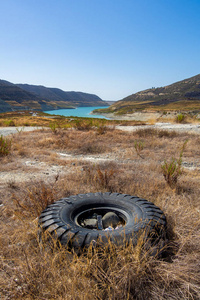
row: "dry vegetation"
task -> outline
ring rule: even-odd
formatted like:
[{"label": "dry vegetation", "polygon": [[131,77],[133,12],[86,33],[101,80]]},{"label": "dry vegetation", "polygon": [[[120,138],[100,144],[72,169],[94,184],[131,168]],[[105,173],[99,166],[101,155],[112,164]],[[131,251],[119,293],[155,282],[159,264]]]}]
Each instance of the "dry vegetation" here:
[{"label": "dry vegetation", "polygon": [[[17,112],[12,112],[0,113],[0,127],[21,126],[42,126],[49,127],[53,130],[51,131],[55,131],[59,128],[75,128],[79,130],[88,130],[93,127],[99,127],[107,125],[112,125],[119,124],[126,125],[127,121],[110,120],[94,118],[67,117],[55,115],[50,115],[46,113],[40,112],[19,111]],[[146,123],[139,121],[128,121],[128,125],[140,125]]]},{"label": "dry vegetation", "polygon": [[[85,128],[79,123],[75,129],[51,128],[30,133],[20,132],[12,137],[11,150],[8,155],[1,156],[0,172],[1,170],[0,195],[1,202],[0,211],[0,226],[1,230],[0,243],[0,290],[2,299],[141,299],[200,299],[200,206],[199,198],[200,160],[200,139],[199,135],[194,135],[149,129],[128,133],[101,126]],[[117,248],[113,245],[108,245],[103,249],[97,249],[89,248],[86,253],[79,256],[70,252],[53,240],[48,247],[39,245],[37,233],[37,219],[43,209],[50,203],[63,197],[80,193],[96,192],[105,191],[125,193],[142,197],[151,201],[161,208],[166,215],[168,223],[167,232],[168,241],[162,258],[152,256],[145,250],[142,241],[134,248],[131,244],[127,247]],[[181,158],[182,170],[172,188],[165,180],[161,166],[165,162],[170,162],[173,156],[178,161],[183,144],[188,141]],[[142,145],[138,155],[135,145]]]}]

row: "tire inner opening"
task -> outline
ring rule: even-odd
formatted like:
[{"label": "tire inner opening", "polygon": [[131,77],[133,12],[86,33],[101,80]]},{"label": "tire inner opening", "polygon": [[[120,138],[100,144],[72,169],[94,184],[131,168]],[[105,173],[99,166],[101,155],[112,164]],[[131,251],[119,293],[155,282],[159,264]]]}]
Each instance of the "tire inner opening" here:
[{"label": "tire inner opening", "polygon": [[114,208],[108,207],[100,207],[96,208],[93,208],[85,210],[81,212],[77,215],[75,216],[75,220],[76,224],[82,227],[90,229],[104,230],[108,230],[117,229],[125,225],[126,223],[126,217],[120,209],[119,210]]}]

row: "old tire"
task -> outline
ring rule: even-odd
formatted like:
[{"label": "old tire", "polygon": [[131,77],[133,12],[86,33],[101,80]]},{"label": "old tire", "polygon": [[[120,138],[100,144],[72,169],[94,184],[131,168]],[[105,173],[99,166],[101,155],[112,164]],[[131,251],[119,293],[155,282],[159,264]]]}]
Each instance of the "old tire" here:
[{"label": "old tire", "polygon": [[[154,242],[159,240],[163,235],[165,231],[166,219],[162,211],[152,203],[146,200],[133,196],[116,193],[90,193],[86,194],[81,194],[62,199],[48,206],[41,214],[39,218],[39,226],[42,231],[47,231],[60,240],[61,244],[74,248],[81,248],[89,246],[92,241],[95,242],[105,243],[109,240],[118,245],[121,245],[130,241],[131,240],[135,245],[141,233],[145,238],[149,238]],[[86,228],[81,226],[81,218],[87,217],[92,212],[102,212],[102,214],[109,212],[110,211],[118,215],[120,219],[124,222],[123,226],[112,230],[94,229]]]}]

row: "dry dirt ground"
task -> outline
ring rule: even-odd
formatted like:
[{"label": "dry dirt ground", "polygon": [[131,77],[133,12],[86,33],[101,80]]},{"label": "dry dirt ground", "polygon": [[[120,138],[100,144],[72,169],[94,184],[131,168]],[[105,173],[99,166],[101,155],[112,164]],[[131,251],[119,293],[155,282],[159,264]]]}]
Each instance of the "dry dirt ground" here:
[{"label": "dry dirt ground", "polygon": [[[11,140],[11,149],[9,155],[0,157],[0,226],[1,230],[0,243],[0,291],[5,299],[53,299],[64,300],[79,299],[98,300],[102,299],[133,300],[149,299],[153,300],[184,299],[200,300],[200,207],[199,203],[200,185],[200,134],[198,125],[162,125],[157,124],[156,126],[103,128],[102,132],[93,127],[88,130],[59,129],[54,132],[49,128],[37,129],[28,133],[24,127],[4,137]],[[167,219],[167,233],[169,242],[166,247],[166,260],[154,259],[142,254],[143,248],[123,250],[115,255],[105,252],[103,259],[99,256],[76,257],[69,261],[60,256],[58,251],[41,253],[36,238],[38,230],[38,217],[46,206],[56,200],[71,195],[92,192],[113,192],[138,196],[152,202],[163,210]],[[174,185],[169,186],[165,180],[161,166],[165,163],[176,162],[181,156],[182,160],[181,165],[182,171]],[[0,129],[0,135],[4,134],[8,128]]]},{"label": "dry dirt ground", "polygon": [[[82,166],[85,162],[98,163],[106,163],[118,161],[122,163],[128,161],[127,159],[123,160],[123,154],[120,159],[112,152],[99,154],[75,154],[64,151],[63,152],[54,150],[46,153],[47,157],[52,155],[53,161],[56,155],[61,161],[72,162],[67,168],[57,163],[53,163],[44,158],[44,162],[41,157],[45,156],[45,152],[39,159],[33,152],[31,157],[24,157],[24,155],[17,159],[17,160],[12,167],[12,162],[10,162],[11,167],[7,171],[6,169],[0,172],[0,185],[13,182],[25,182],[31,180],[49,180],[52,176],[68,174],[79,162]],[[119,125],[115,127],[117,130],[121,130],[125,132],[135,132],[138,130],[144,130],[153,129],[173,131],[173,132],[191,134],[200,135],[200,125],[194,124],[179,124],[161,123],[157,123],[154,125],[126,126],[121,126]],[[11,138],[17,135],[21,137],[24,133],[29,132],[29,136],[35,138],[35,134],[31,131],[42,132],[49,132],[49,129],[40,127],[32,127],[0,127],[0,135],[7,136]],[[200,169],[200,161],[194,159],[194,161],[186,162],[188,161],[183,161],[183,166],[189,169]]]}]

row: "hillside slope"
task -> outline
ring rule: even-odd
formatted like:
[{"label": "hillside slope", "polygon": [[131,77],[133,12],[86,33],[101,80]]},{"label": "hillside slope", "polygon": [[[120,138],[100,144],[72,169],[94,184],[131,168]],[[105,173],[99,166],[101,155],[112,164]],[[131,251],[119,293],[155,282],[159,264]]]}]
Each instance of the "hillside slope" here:
[{"label": "hillside slope", "polygon": [[65,108],[72,108],[80,106],[105,106],[108,104],[96,95],[79,92],[65,92],[60,89],[54,88],[48,88],[43,86],[39,86],[24,84],[14,84],[10,82],[4,80],[0,80],[0,112],[5,112],[14,110],[49,110]]},{"label": "hillside slope", "polygon": [[83,93],[84,92],[64,91],[63,90],[56,88],[49,88],[42,86],[23,84],[18,84],[19,87],[29,92],[33,93],[43,99],[48,100],[46,101],[63,102],[68,102],[70,106],[71,105],[75,107],[80,106],[106,106],[107,104],[99,97],[93,94]]},{"label": "hillside slope", "polygon": [[23,90],[17,86],[16,85],[4,80],[0,80],[0,111],[2,112],[21,109],[27,109],[30,105],[30,103],[34,110],[35,109],[41,109],[41,105],[42,99],[40,99],[35,95],[33,95],[33,94]]},{"label": "hillside slope", "polygon": [[107,109],[100,111],[103,112],[114,113],[118,114],[133,113],[134,111],[147,109],[150,110],[178,110],[182,109],[189,110],[200,110],[200,74],[195,76],[175,83],[164,87],[153,88],[138,92],[127,97],[117,102],[112,105]]}]

